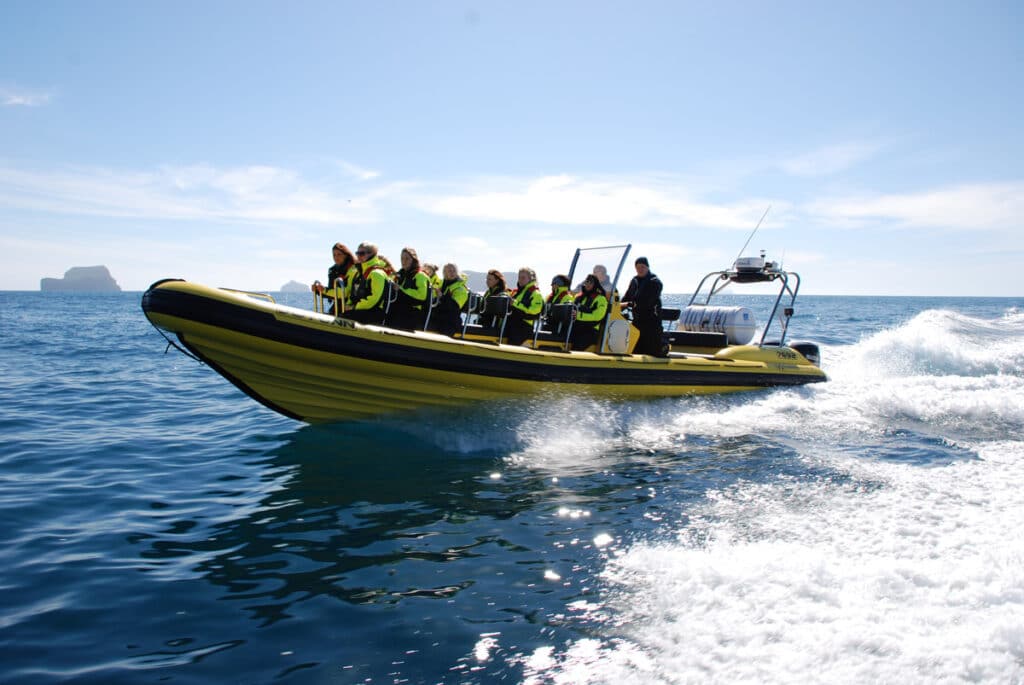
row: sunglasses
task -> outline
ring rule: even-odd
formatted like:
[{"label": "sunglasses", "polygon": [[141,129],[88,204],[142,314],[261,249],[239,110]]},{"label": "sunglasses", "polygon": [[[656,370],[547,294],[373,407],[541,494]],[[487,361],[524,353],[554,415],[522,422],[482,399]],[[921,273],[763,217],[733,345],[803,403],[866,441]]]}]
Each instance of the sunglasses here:
[{"label": "sunglasses", "polygon": [[368,254],[368,252],[363,250],[358,250],[354,253],[358,256],[364,256]]}]

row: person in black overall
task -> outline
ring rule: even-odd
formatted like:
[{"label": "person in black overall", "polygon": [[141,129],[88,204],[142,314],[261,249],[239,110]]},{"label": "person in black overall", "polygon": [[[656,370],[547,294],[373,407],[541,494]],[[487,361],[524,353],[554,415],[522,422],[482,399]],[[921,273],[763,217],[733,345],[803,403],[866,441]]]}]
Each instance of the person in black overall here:
[{"label": "person in black overall", "polygon": [[661,304],[662,282],[649,270],[649,263],[646,257],[638,257],[635,262],[636,275],[632,280],[622,300],[622,308],[632,307],[632,323],[638,329],[640,334],[638,342],[634,349],[634,354],[645,354],[657,356],[666,356],[666,348],[662,341]]}]

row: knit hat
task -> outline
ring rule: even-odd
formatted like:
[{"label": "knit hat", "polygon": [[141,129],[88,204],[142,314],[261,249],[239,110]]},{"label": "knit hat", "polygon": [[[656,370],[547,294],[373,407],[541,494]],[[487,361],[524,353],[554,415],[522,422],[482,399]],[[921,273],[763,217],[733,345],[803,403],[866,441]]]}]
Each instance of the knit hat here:
[{"label": "knit hat", "polygon": [[648,267],[649,269],[649,263],[647,258],[642,256],[636,259],[634,264],[642,264]]}]

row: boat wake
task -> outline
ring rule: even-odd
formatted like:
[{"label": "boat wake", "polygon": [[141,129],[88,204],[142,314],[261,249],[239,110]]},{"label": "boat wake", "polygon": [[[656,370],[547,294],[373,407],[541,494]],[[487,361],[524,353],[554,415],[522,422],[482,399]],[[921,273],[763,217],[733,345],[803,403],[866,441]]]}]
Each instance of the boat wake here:
[{"label": "boat wake", "polygon": [[841,364],[838,370],[829,369],[832,377],[844,370],[871,372],[877,377],[893,375],[906,376],[924,375],[937,376],[951,375],[976,377],[993,374],[1024,375],[1024,312],[1010,310],[999,319],[985,320],[946,310],[926,310],[901,326],[872,335],[848,351],[856,361],[852,364]]},{"label": "boat wake", "polygon": [[554,451],[580,449],[561,462],[609,468],[600,443],[617,442],[616,453],[671,452],[678,465],[726,441],[739,439],[787,447],[805,472],[778,471],[720,483],[695,503],[681,502],[675,516],[664,516],[664,530],[610,554],[601,575],[603,589],[598,598],[574,602],[571,618],[587,636],[564,647],[542,647],[516,657],[527,682],[864,682],[1019,682],[1024,676],[1024,502],[1019,485],[1024,476],[1024,360],[1024,314],[1015,310],[990,321],[943,310],[932,310],[852,344],[822,350],[832,383],[739,396],[676,400],[648,405],[646,413],[620,408],[612,427],[591,432],[574,418],[560,425],[553,417],[516,459],[525,468],[551,468]]}]

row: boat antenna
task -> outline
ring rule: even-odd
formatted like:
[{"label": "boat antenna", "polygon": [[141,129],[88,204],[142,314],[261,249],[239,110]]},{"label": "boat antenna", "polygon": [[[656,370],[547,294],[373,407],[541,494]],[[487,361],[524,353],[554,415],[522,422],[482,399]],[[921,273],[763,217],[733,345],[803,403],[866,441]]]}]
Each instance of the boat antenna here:
[{"label": "boat antenna", "polygon": [[764,219],[767,215],[770,210],[772,205],[770,203],[768,206],[745,243],[739,252],[736,258],[737,260],[739,259],[753,237],[756,233]]}]

